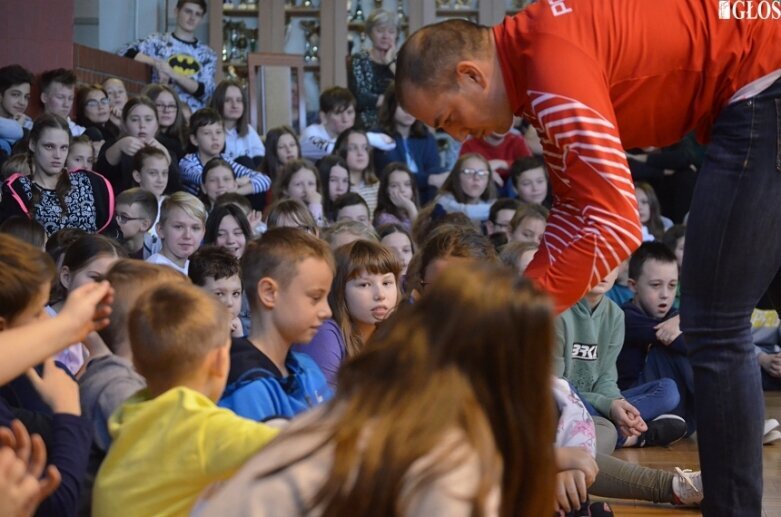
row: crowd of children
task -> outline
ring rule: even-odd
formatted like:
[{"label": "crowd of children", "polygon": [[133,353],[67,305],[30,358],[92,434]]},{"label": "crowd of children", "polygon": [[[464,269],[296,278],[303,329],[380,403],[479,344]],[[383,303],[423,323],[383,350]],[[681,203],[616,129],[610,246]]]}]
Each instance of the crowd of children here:
[{"label": "crowd of children", "polygon": [[[466,141],[452,169],[444,167],[432,131],[399,107],[392,82],[378,105],[378,127],[359,128],[356,99],[347,88],[333,87],[321,93],[319,119],[300,135],[286,125],[269,130],[262,138],[249,123],[247,89],[232,79],[213,85],[213,55],[188,39],[207,8],[203,0],[177,2],[177,33],[136,42],[122,52],[155,68],[155,82],[133,96],[118,77],[96,85],[80,84],[69,69],[50,70],[37,78],[18,64],[0,68],[0,152],[3,178],[0,215],[0,427],[0,501],[16,515],[148,515],[304,515],[548,515],[613,515],[606,504],[592,503],[588,495],[647,499],[659,503],[698,504],[703,496],[699,472],[650,470],[610,456],[616,447],[667,446],[695,432],[693,379],[677,311],[685,226],[664,217],[651,184],[639,182],[636,189],[645,242],[631,258],[558,317],[546,298],[521,277],[537,250],[546,246],[544,235],[552,199],[545,164],[517,132]],[[753,322],[765,389],[781,389],[781,333],[778,319],[759,308]],[[160,58],[165,46],[189,45],[203,56],[202,73],[186,78]],[[44,112],[34,120],[25,114],[36,80]],[[772,421],[766,425],[766,443],[781,438]]]}]

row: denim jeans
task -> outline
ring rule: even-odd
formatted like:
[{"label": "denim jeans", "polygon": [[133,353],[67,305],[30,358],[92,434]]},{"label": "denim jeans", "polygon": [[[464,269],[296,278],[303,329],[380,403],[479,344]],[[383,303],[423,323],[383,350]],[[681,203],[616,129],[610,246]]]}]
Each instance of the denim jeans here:
[{"label": "denim jeans", "polygon": [[676,384],[680,398],[678,406],[670,412],[684,418],[687,423],[687,435],[690,435],[696,431],[696,421],[693,373],[691,363],[687,356],[662,346],[652,346],[648,352],[645,365],[637,382],[642,383],[658,379],[667,378],[673,380]]},{"label": "denim jeans", "polygon": [[[669,413],[678,405],[680,399],[675,381],[665,378],[645,383],[621,392],[625,399],[638,410],[644,421],[649,422],[662,414]],[[586,400],[581,396],[584,405],[589,413],[593,416],[600,416],[609,417],[609,415],[603,415]],[[622,447],[627,438],[618,433],[617,447]]]},{"label": "denim jeans", "polygon": [[763,294],[768,288],[771,300],[781,301],[781,282],[776,277],[781,265],[781,150],[779,128],[781,124],[781,79],[756,97],[725,106],[712,129],[712,138],[696,184],[688,223],[681,280],[681,321],[693,369],[697,404],[698,440],[705,495],[702,510],[705,516],[760,516],[762,495],[762,440],[764,409],[760,372],[752,343],[750,314]]}]

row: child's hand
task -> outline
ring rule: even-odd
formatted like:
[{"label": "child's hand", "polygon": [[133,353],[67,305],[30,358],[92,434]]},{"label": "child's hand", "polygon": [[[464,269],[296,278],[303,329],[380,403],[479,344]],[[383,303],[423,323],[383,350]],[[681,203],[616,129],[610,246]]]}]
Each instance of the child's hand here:
[{"label": "child's hand", "polygon": [[262,212],[253,210],[247,214],[247,218],[250,224],[250,228],[252,229],[253,234],[255,234],[255,230],[257,227],[262,225],[263,220],[263,216]]},{"label": "child's hand", "polygon": [[83,341],[90,332],[98,331],[109,324],[108,318],[111,313],[111,305],[114,293],[110,285],[107,281],[85,284],[70,292],[61,311],[55,318],[65,323],[69,333],[69,344]]},{"label": "child's hand", "polygon": [[654,327],[656,331],[656,337],[663,345],[668,346],[682,334],[680,327],[680,316],[677,315],[660,323]]},{"label": "child's hand", "polygon": [[31,436],[20,421],[14,420],[11,424],[11,429],[0,427],[0,499],[3,503],[4,515],[21,516],[32,515],[40,502],[51,495],[61,482],[61,476],[55,466],[49,466],[46,470],[46,477],[42,478],[46,464],[46,450],[44,442],[38,434]]},{"label": "child's hand", "polygon": [[647,430],[647,426],[641,417],[637,409],[624,399],[617,399],[611,402],[609,417],[620,431],[625,437],[638,436],[643,432]]},{"label": "child's hand", "polygon": [[42,377],[32,368],[28,370],[27,376],[44,401],[51,407],[54,413],[63,413],[77,415],[81,415],[79,392],[79,386],[65,371],[54,364],[53,358],[49,358],[44,363]]},{"label": "child's hand", "polygon": [[758,359],[760,365],[771,377],[781,378],[781,353],[768,354],[766,353],[760,353]]},{"label": "child's hand", "polygon": [[305,192],[305,200],[306,204],[322,204],[322,196],[316,189],[312,189]]},{"label": "child's hand", "polygon": [[589,452],[579,447],[555,447],[556,468],[561,471],[576,469],[584,473],[587,486],[590,486],[594,481],[599,470],[596,461]]},{"label": "child's hand", "polygon": [[581,470],[573,469],[557,473],[555,483],[556,511],[562,510],[567,513],[577,509],[586,501],[588,496],[585,475]]},{"label": "child's hand", "polygon": [[235,317],[231,322],[230,326],[231,328],[231,337],[244,337],[243,329],[241,321],[239,317]]},{"label": "child's hand", "polygon": [[252,179],[248,176],[242,176],[236,178],[236,183],[237,187],[242,187],[248,185],[250,185],[250,180]]},{"label": "child's hand", "polygon": [[143,147],[147,144],[144,141],[138,138],[131,136],[127,136],[120,139],[117,143],[121,152],[126,155],[133,156]]}]

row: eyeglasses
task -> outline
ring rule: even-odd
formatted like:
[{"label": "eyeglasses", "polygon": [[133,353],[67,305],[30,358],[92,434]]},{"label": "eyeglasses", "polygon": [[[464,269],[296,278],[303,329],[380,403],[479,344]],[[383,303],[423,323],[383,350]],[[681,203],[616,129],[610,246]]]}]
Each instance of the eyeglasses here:
[{"label": "eyeglasses", "polygon": [[474,177],[483,178],[489,175],[489,171],[485,169],[464,168],[460,173],[468,177]]},{"label": "eyeglasses", "polygon": [[104,98],[99,100],[95,99],[92,99],[85,102],[85,107],[91,108],[95,108],[99,106],[100,105],[104,106],[108,106],[110,102],[108,98]]},{"label": "eyeglasses", "polygon": [[162,111],[172,111],[177,109],[177,105],[175,104],[155,104],[156,108]]},{"label": "eyeglasses", "polygon": [[144,217],[131,217],[124,214],[118,213],[116,213],[115,216],[117,223],[122,224],[133,221],[147,219]]}]

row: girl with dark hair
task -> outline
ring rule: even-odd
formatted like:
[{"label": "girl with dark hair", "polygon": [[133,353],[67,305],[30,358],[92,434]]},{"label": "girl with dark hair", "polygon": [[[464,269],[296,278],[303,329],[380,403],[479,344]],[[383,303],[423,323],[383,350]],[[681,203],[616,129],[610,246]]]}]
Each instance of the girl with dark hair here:
[{"label": "girl with dark hair", "polygon": [[150,84],[144,88],[141,95],[146,96],[154,102],[158,118],[159,128],[157,139],[176,156],[176,162],[186,154],[187,142],[187,123],[184,117],[181,102],[173,89],[166,85],[160,84]]},{"label": "girl with dark hair", "polygon": [[84,170],[68,173],[65,167],[71,139],[67,121],[56,115],[44,113],[35,123],[30,135],[28,160],[32,171],[31,176],[12,175],[3,186],[2,199],[0,203],[0,222],[14,215],[25,215],[41,223],[49,235],[60,229],[69,227],[81,229],[88,232],[104,232],[112,222],[114,207],[114,192],[107,179],[96,173]]},{"label": "girl with dark hair", "polygon": [[181,190],[180,173],[175,151],[167,148],[157,138],[159,127],[157,108],[153,101],[146,96],[133,97],[125,104],[122,114],[122,124],[120,136],[112,145],[103,147],[94,168],[108,178],[117,194],[134,186],[133,175],[134,166],[133,159],[136,153],[147,145],[160,149],[169,159],[168,182],[165,192],[169,194]]},{"label": "girl with dark hair", "polygon": [[350,191],[350,185],[349,174],[345,160],[337,155],[327,155],[317,161],[316,165],[320,175],[321,185],[324,190],[323,199],[323,208],[325,217],[328,222],[335,222],[336,218],[336,213],[334,205],[335,201],[340,197]]},{"label": "girl with dark hair", "polygon": [[414,176],[423,203],[432,198],[434,193],[442,184],[447,176],[447,172],[442,166],[438,146],[434,136],[423,123],[409,114],[399,105],[395,90],[395,84],[391,83],[385,93],[379,112],[378,129],[393,137],[395,141],[395,148],[388,150],[375,150],[375,167],[379,170],[384,170],[387,165],[392,162],[400,162],[406,164],[410,171]]},{"label": "girl with dark hair", "polygon": [[267,133],[265,140],[266,155],[260,168],[265,173],[274,181],[275,181],[283,166],[288,162],[292,160],[301,158],[301,149],[298,137],[292,128],[288,126],[281,126],[270,129]]},{"label": "girl with dark hair", "polygon": [[204,244],[213,244],[227,249],[239,259],[243,255],[246,245],[252,238],[252,231],[247,218],[241,208],[233,204],[222,204],[215,207],[208,216],[205,227]]},{"label": "girl with dark hair", "polygon": [[265,148],[256,130],[249,123],[249,105],[246,90],[235,80],[226,79],[220,82],[217,86],[211,100],[211,106],[222,116],[225,128],[225,149],[223,154],[234,161],[244,156],[252,162],[253,167],[259,165],[266,152]]},{"label": "girl with dark hair", "polygon": [[418,303],[403,306],[374,335],[367,347],[340,368],[337,393],[332,401],[297,419],[270,445],[249,462],[204,506],[204,515],[261,514],[271,508],[283,515],[307,515],[314,511],[323,515],[355,515],[542,516],[551,514],[556,463],[553,444],[555,435],[554,402],[549,388],[553,338],[552,309],[547,298],[511,270],[487,264],[473,263],[446,269]]},{"label": "girl with dark hair", "polygon": [[106,91],[100,84],[82,86],[76,90],[76,123],[86,128],[94,127],[100,132],[105,142],[112,142],[119,135],[119,129],[110,119],[110,110],[111,112],[110,100]]},{"label": "girl with dark hair", "polygon": [[384,224],[398,224],[404,227],[407,232],[411,231],[412,225],[418,214],[419,208],[419,195],[416,181],[413,174],[406,165],[400,162],[392,162],[386,166],[383,171],[378,194],[378,201],[377,208],[374,214],[374,226],[378,227]]},{"label": "girl with dark hair", "polygon": [[491,206],[496,199],[496,190],[495,185],[491,178],[492,173],[488,160],[477,154],[464,154],[457,161],[441,188],[436,198],[436,202],[444,208],[448,213],[457,212],[465,213],[471,220],[480,222],[488,220]]}]

